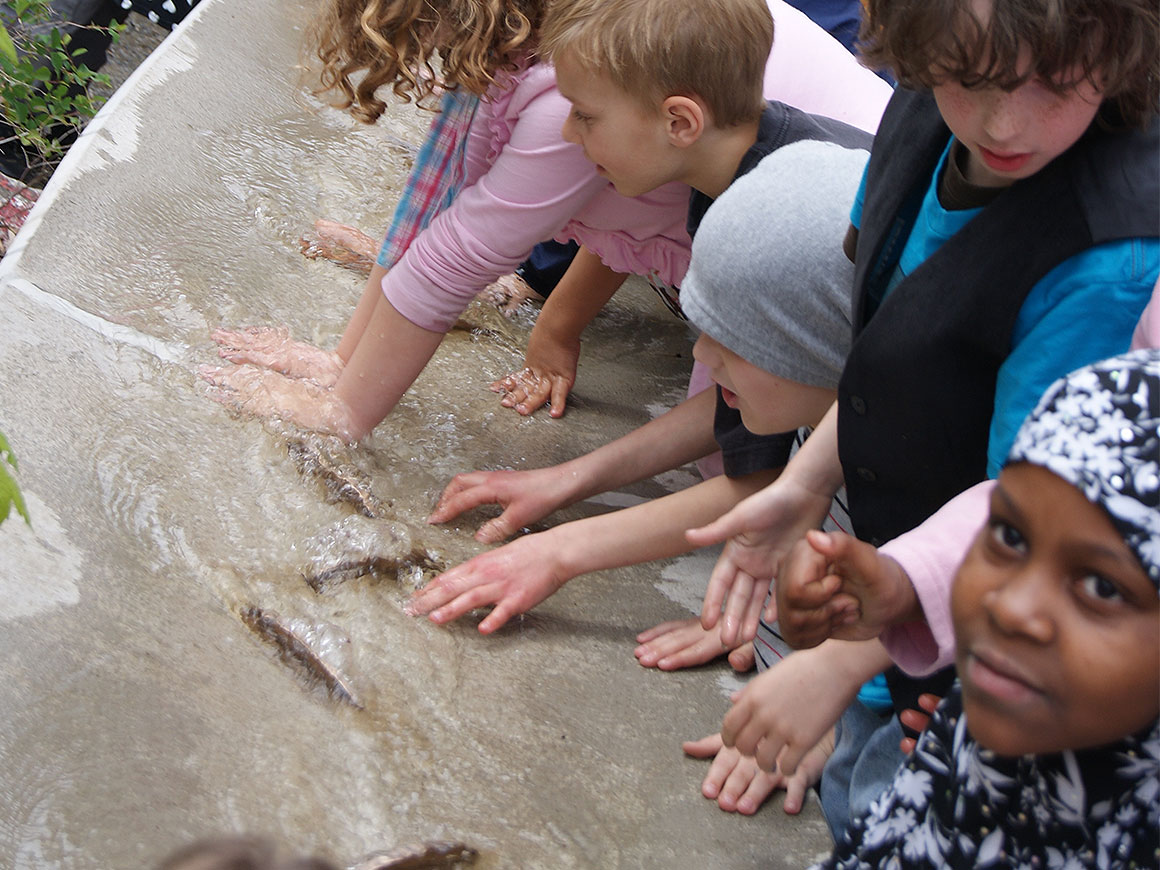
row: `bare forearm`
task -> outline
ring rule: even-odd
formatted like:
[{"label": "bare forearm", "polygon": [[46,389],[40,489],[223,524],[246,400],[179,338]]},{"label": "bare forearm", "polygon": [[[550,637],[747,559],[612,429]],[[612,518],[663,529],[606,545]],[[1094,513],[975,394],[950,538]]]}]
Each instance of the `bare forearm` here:
[{"label": "bare forearm", "polygon": [[555,537],[560,561],[570,576],[675,556],[693,550],[684,535],[686,529],[711,521],[754,492],[767,485],[777,476],[779,470],[769,470],[737,478],[719,476],[690,488],[634,507],[568,523],[544,533]]},{"label": "bare forearm", "polygon": [[841,488],[844,482],[838,450],[837,423],[838,406],[835,402],[801,448],[786,467],[786,475],[793,478],[798,485],[815,494],[829,498]]},{"label": "bare forearm", "polygon": [[371,270],[359,301],[338,344],[337,353],[344,363],[349,362],[376,308],[377,302],[382,296],[382,280],[388,270],[376,264]]},{"label": "bare forearm", "polygon": [[583,331],[626,280],[627,276],[609,269],[594,253],[581,246],[572,263],[546,301],[538,318],[534,332],[562,343],[578,339]]},{"label": "bare forearm", "polygon": [[433,355],[443,338],[443,334],[426,330],[412,323],[395,310],[380,291],[373,299],[373,309],[335,387],[335,393],[349,410],[352,436],[358,438],[368,433],[387,416]]},{"label": "bare forearm", "polygon": [[619,488],[681,466],[710,454],[718,448],[713,436],[713,418],[715,406],[715,390],[705,390],[625,436],[582,456],[558,466],[560,473],[575,478],[577,486],[570,503]]}]

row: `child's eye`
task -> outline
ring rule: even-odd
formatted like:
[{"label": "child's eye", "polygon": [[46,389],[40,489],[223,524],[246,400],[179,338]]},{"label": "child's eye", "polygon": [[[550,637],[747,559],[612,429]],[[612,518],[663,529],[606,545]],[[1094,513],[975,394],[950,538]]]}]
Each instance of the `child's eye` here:
[{"label": "child's eye", "polygon": [[1092,598],[1102,601],[1116,601],[1123,600],[1123,596],[1115,583],[1098,574],[1090,574],[1080,579],[1080,587],[1084,594]]},{"label": "child's eye", "polygon": [[1026,542],[1021,532],[1014,527],[1000,520],[992,519],[990,526],[990,534],[993,542],[1005,548],[1021,552],[1026,549]]},{"label": "child's eye", "polygon": [[574,109],[571,116],[579,123],[586,124],[591,121],[591,116]]}]

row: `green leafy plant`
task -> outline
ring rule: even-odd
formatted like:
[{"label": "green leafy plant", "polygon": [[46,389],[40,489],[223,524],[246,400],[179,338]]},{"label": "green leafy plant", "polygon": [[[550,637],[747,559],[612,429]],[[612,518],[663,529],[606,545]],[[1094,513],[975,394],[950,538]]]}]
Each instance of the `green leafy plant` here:
[{"label": "green leafy plant", "polygon": [[[0,114],[11,129],[0,142],[19,142],[28,156],[30,173],[33,177],[49,175],[63,155],[67,145],[94,115],[101,101],[89,97],[87,90],[91,83],[109,84],[108,76],[93,71],[76,59],[84,50],[70,48],[71,36],[54,22],[48,0],[9,0],[10,14],[0,21]],[[115,38],[121,27],[115,24],[111,29]]]},{"label": "green leafy plant", "polygon": [[14,478],[12,474],[17,468],[17,462],[15,456],[4,435],[0,431],[0,523],[7,519],[13,506],[27,524],[32,525],[29,512]]}]

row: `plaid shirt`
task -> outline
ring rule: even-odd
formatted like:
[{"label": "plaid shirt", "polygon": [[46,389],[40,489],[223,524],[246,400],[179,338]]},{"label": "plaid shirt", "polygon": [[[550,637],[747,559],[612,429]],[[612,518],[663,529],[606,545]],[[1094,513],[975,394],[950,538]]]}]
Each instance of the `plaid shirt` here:
[{"label": "plaid shirt", "polygon": [[474,95],[460,91],[447,91],[441,96],[440,111],[434,118],[405,185],[377,259],[378,265],[388,269],[400,259],[416,236],[441,212],[449,206],[461,189],[465,175],[465,153],[469,130],[480,99]]}]

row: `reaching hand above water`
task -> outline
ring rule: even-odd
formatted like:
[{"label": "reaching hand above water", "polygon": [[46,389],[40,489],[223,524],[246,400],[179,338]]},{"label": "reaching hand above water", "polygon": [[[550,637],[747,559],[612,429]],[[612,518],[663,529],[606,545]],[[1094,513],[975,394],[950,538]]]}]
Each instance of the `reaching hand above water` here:
[{"label": "reaching hand above water", "polygon": [[482,505],[497,504],[503,508],[501,515],[482,524],[474,537],[485,543],[496,543],[510,537],[520,529],[547,516],[562,506],[572,503],[577,482],[574,476],[561,471],[556,467],[526,471],[479,471],[457,475],[446,487],[427,521],[436,525],[447,522],[467,511]]}]

